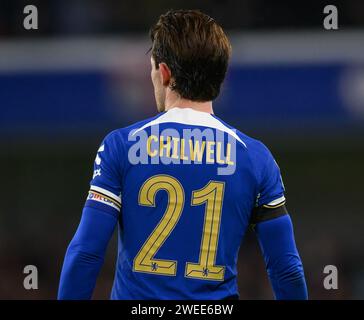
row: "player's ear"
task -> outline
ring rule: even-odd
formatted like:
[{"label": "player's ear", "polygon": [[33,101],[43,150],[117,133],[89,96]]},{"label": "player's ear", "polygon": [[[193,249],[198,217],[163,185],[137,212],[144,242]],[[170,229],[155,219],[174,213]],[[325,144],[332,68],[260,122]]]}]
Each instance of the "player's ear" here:
[{"label": "player's ear", "polygon": [[162,82],[163,86],[169,86],[171,79],[171,71],[168,66],[164,63],[160,63],[159,66],[160,74],[161,72]]}]

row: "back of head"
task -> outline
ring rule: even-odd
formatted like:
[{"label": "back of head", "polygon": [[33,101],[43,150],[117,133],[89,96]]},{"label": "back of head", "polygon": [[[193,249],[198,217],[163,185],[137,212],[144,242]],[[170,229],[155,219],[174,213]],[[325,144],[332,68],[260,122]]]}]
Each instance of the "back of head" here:
[{"label": "back of head", "polygon": [[161,16],[155,25],[151,28],[150,33],[152,41],[152,53],[157,69],[160,62],[166,63],[170,69],[173,81],[171,83],[171,89],[176,91],[182,98],[194,101],[201,102],[213,100],[219,95],[221,85],[225,77],[231,52],[231,46],[229,40],[220,26],[209,16],[197,10],[171,10]]}]

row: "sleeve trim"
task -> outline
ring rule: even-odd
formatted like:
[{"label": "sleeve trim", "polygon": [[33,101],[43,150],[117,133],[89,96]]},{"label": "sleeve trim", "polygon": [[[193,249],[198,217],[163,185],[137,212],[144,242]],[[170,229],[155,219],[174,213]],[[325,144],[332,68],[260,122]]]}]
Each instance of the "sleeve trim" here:
[{"label": "sleeve trim", "polygon": [[87,201],[93,201],[104,204],[117,210],[118,211],[120,211],[122,205],[109,197],[97,192],[90,190],[87,199]]},{"label": "sleeve trim", "polygon": [[121,197],[116,195],[113,193],[103,188],[93,185],[91,185],[90,190],[91,191],[93,191],[102,195],[117,203],[120,207],[121,203]]},{"label": "sleeve trim", "polygon": [[276,199],[272,201],[267,204],[264,204],[263,207],[268,208],[277,208],[285,204],[286,200],[284,196],[281,197]]}]

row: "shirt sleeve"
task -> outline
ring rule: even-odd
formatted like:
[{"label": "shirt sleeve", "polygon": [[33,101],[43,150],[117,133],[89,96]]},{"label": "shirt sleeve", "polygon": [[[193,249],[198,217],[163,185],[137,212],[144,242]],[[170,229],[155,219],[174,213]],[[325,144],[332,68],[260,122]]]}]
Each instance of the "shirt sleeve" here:
[{"label": "shirt sleeve", "polygon": [[255,229],[263,255],[265,261],[266,267],[274,293],[276,299],[282,300],[299,300],[308,298],[306,282],[302,262],[297,249],[294,237],[293,227],[291,219],[289,215],[285,215],[278,218],[257,224]]},{"label": "shirt sleeve", "polygon": [[123,148],[121,139],[116,132],[111,132],[103,141],[98,149],[94,163],[93,177],[90,183],[90,188],[85,205],[85,207],[91,207],[99,210],[106,211],[114,215],[118,216],[121,208],[122,175],[123,166],[120,160],[122,158]]},{"label": "shirt sleeve", "polygon": [[258,182],[258,193],[256,199],[255,207],[253,210],[251,218],[251,223],[256,224],[256,223],[271,219],[287,214],[287,211],[285,205],[286,200],[285,195],[285,190],[281,175],[280,168],[269,150],[264,146],[261,159],[262,164],[257,175],[259,179]]},{"label": "shirt sleeve", "polygon": [[107,246],[113,234],[117,220],[115,216],[93,208],[84,207],[80,223],[74,236],[68,247],[63,264],[60,280],[58,294],[58,299],[66,300],[75,299],[91,299],[98,275],[102,266]]}]

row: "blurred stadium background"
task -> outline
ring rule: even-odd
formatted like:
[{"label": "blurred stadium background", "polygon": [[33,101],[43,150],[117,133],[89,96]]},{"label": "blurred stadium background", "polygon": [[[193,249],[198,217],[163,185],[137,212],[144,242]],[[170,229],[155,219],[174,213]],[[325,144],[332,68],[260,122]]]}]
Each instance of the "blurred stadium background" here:
[{"label": "blurred stadium background", "polygon": [[[319,1],[305,1],[303,5],[277,1],[248,0],[240,1],[168,1],[60,0],[38,1],[0,0],[0,164],[1,172],[0,195],[0,299],[55,299],[63,256],[78,223],[92,173],[92,165],[98,145],[104,136],[113,129],[131,124],[155,113],[154,97],[150,77],[148,27],[168,8],[198,8],[215,17],[229,33],[233,46],[233,58],[223,90],[215,105],[216,114],[244,132],[264,141],[271,149],[280,165],[287,190],[288,206],[295,224],[295,231],[307,277],[310,299],[364,299],[364,214],[363,210],[364,144],[364,1],[346,1],[339,5],[339,31],[325,31],[322,26],[324,4]],[[241,299],[272,299],[272,294],[253,232],[248,232],[240,252],[239,281]],[[113,278],[116,239],[112,243],[96,288],[94,298],[107,299]],[[23,288],[23,267],[30,263],[39,268],[39,290],[27,291]],[[28,31],[23,28],[23,9],[26,4],[37,5],[39,12],[39,30]],[[339,271],[339,289],[328,291],[323,288],[323,267],[330,264],[336,265]]]}]

